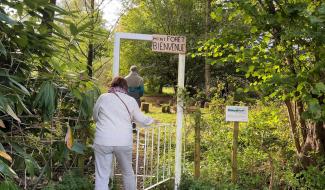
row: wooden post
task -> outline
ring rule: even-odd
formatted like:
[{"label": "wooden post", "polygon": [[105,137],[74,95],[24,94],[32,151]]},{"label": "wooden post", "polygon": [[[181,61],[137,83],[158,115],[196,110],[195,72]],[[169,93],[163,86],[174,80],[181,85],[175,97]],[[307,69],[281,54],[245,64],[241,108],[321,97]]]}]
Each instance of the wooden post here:
[{"label": "wooden post", "polygon": [[201,149],[200,145],[201,141],[200,135],[201,123],[201,113],[199,107],[198,110],[194,112],[195,127],[195,146],[194,163],[194,175],[195,179],[199,179],[200,177],[200,167]]},{"label": "wooden post", "polygon": [[144,113],[149,113],[149,103],[142,103],[141,110],[142,111],[146,112]]},{"label": "wooden post", "polygon": [[168,105],[163,105],[162,108],[162,113],[171,113],[171,107]]},{"label": "wooden post", "polygon": [[234,122],[234,126],[233,139],[232,158],[232,176],[232,183],[236,184],[238,179],[238,175],[237,158],[237,154],[238,142],[239,126],[239,122]]}]

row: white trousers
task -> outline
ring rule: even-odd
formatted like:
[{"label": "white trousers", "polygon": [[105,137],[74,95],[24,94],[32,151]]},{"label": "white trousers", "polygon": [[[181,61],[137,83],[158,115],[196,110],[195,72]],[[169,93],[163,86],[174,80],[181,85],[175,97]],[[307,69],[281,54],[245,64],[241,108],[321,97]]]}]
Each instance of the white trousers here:
[{"label": "white trousers", "polygon": [[134,172],[132,166],[132,146],[105,146],[94,144],[93,148],[95,153],[95,190],[109,190],[108,183],[109,185],[109,178],[112,172],[112,168],[113,154],[114,154],[119,165],[121,169],[123,178],[123,185],[125,190],[136,190],[135,177]]}]

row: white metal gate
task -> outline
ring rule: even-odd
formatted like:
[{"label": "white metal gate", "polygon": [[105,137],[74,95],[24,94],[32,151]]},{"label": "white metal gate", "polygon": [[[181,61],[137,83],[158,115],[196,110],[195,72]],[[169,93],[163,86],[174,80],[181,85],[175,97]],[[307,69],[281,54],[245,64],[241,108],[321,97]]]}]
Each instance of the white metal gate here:
[{"label": "white metal gate", "polygon": [[[133,156],[134,158],[133,162],[136,179],[137,189],[141,189],[148,190],[157,186],[173,178],[174,161],[175,148],[174,150],[175,143],[176,129],[175,125],[171,124],[160,124],[154,127],[144,128],[139,128],[134,135],[134,152]],[[114,176],[121,176],[121,175],[115,161],[114,164]]]}]

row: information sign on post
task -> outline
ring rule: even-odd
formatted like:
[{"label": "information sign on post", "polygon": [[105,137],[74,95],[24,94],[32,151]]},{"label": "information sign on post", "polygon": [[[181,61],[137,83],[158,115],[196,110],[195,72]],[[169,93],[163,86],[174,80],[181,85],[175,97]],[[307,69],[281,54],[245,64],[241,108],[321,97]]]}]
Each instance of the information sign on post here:
[{"label": "information sign on post", "polygon": [[153,35],[152,44],[152,51],[159,52],[173,53],[180,54],[185,54],[186,52],[186,37],[182,36],[161,35],[160,35]]},{"label": "information sign on post", "polygon": [[233,141],[232,154],[231,160],[232,174],[231,179],[232,177],[232,181],[234,184],[237,183],[238,176],[237,157],[238,142],[239,126],[239,122],[248,122],[248,107],[244,106],[226,106],[226,121],[233,121],[234,123]]},{"label": "information sign on post", "polygon": [[248,122],[248,107],[244,106],[226,106],[226,121],[243,122]]}]

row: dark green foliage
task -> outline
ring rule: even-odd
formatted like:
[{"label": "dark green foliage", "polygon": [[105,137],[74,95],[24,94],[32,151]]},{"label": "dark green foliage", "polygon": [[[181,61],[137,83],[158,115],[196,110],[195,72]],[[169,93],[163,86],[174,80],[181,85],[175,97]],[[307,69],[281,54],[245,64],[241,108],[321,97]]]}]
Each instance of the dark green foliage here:
[{"label": "dark green foliage", "polygon": [[226,72],[233,76],[240,75],[244,75],[252,82],[248,85],[242,85],[242,87],[246,87],[246,91],[257,91],[268,100],[276,98],[280,100],[298,100],[303,102],[307,105],[302,117],[316,121],[323,121],[324,117],[324,67],[324,46],[325,3],[320,1],[301,0],[289,2],[285,1],[268,1],[241,0],[237,1],[216,2],[218,8],[212,14],[214,19],[218,22],[220,22],[220,26],[215,33],[217,37],[211,39],[199,49],[198,55],[204,55],[209,57],[213,60],[212,64],[222,65],[228,68],[232,65],[231,71],[236,71],[237,73]]},{"label": "dark green foliage", "polygon": [[94,189],[93,185],[90,179],[81,175],[80,176],[80,171],[67,171],[62,178],[62,181],[61,181],[57,183],[53,183],[42,189],[45,190],[87,190]]},{"label": "dark green foliage", "polygon": [[199,179],[197,180],[188,175],[184,175],[183,174],[182,179],[180,186],[180,189],[183,190],[237,190],[242,189],[235,185],[234,185],[228,182],[213,182],[202,179]]},{"label": "dark green foliage", "polygon": [[324,167],[321,169],[312,166],[310,167],[309,167],[305,170],[299,173],[298,173],[296,177],[299,182],[299,188],[304,190],[307,189],[321,190],[325,189],[325,167]]},{"label": "dark green foliage", "polygon": [[[206,56],[213,60],[211,64],[224,66],[232,69],[227,71],[232,77],[239,76],[245,76],[248,82],[236,86],[237,94],[236,100],[246,100],[237,96],[245,96],[244,92],[253,92],[268,102],[276,100],[285,102],[288,111],[290,115],[290,126],[293,136],[295,149],[287,151],[299,153],[288,155],[298,157],[295,163],[304,169],[315,164],[317,159],[316,155],[325,155],[325,134],[324,130],[325,122],[325,79],[324,65],[325,55],[325,10],[325,3],[321,1],[304,0],[288,1],[281,0],[277,1],[269,0],[238,0],[236,1],[214,1],[216,5],[212,18],[219,23],[219,27],[213,32],[215,36],[211,38],[197,50],[199,56]],[[272,133],[270,128],[265,137],[263,133],[266,131],[259,128],[257,133],[261,133],[262,139],[259,144],[269,148],[283,145]]]},{"label": "dark green foliage", "polygon": [[[234,105],[230,96],[227,102],[221,99],[216,98],[211,102],[209,111],[202,110],[202,120],[206,123],[201,133],[201,174],[200,181],[182,182],[184,189],[189,188],[196,188],[203,187],[208,184],[213,184],[214,189],[259,189],[268,188],[271,174],[273,173],[273,178],[274,188],[291,187],[294,185],[289,182],[288,172],[293,176],[293,167],[296,160],[294,149],[291,138],[285,111],[284,107],[280,104],[268,104],[258,103],[257,105],[249,107],[249,123],[241,123],[239,127],[238,162],[238,167],[239,179],[237,185],[231,187],[231,155],[233,128],[233,122],[225,122],[225,105]],[[193,165],[194,143],[194,130],[187,131],[187,143],[185,156],[186,160],[184,175],[192,176],[194,170]],[[190,180],[185,176],[184,180]]]},{"label": "dark green foliage", "polygon": [[191,178],[186,176],[182,176],[182,180],[180,185],[180,189],[183,190],[211,190],[216,189],[214,185],[213,185],[208,182],[201,181],[199,180],[195,180]]},{"label": "dark green foliage", "polygon": [[0,161],[0,173],[4,175],[5,176],[12,178],[16,176],[18,175],[12,170],[13,169],[8,166],[10,165],[8,165],[4,162],[1,160]]},{"label": "dark green foliage", "polygon": [[21,189],[15,184],[16,183],[10,180],[5,180],[1,182],[0,183],[0,190],[17,190]]},{"label": "dark green foliage", "polygon": [[[0,122],[6,126],[0,126],[0,138],[1,150],[7,152],[13,159],[12,164],[0,157],[0,180],[18,177],[14,182],[21,184],[20,177],[26,175],[27,180],[26,189],[32,189],[47,179],[62,175],[62,169],[67,167],[72,159],[78,159],[77,154],[70,153],[64,143],[65,130],[68,125],[72,128],[75,141],[71,151],[83,154],[87,141],[82,141],[86,130],[90,130],[91,124],[92,107],[100,92],[90,77],[84,75],[82,69],[86,67],[86,59],[78,62],[70,58],[70,53],[76,54],[82,51],[76,46],[89,39],[94,40],[99,36],[103,37],[106,33],[102,26],[97,23],[98,30],[95,35],[90,29],[92,24],[89,20],[89,15],[84,16],[82,22],[75,21],[75,12],[66,10],[51,3],[47,0],[3,0],[0,4],[0,104]],[[98,50],[104,51],[103,46],[97,46]],[[97,56],[104,53],[98,51]],[[87,131],[87,136],[92,134]],[[7,181],[1,185],[6,185]]]},{"label": "dark green foliage", "polygon": [[34,102],[35,107],[39,108],[40,111],[44,120],[47,121],[48,121],[52,118],[57,106],[57,91],[55,86],[53,82],[51,81],[47,81],[43,82],[37,95]]}]

